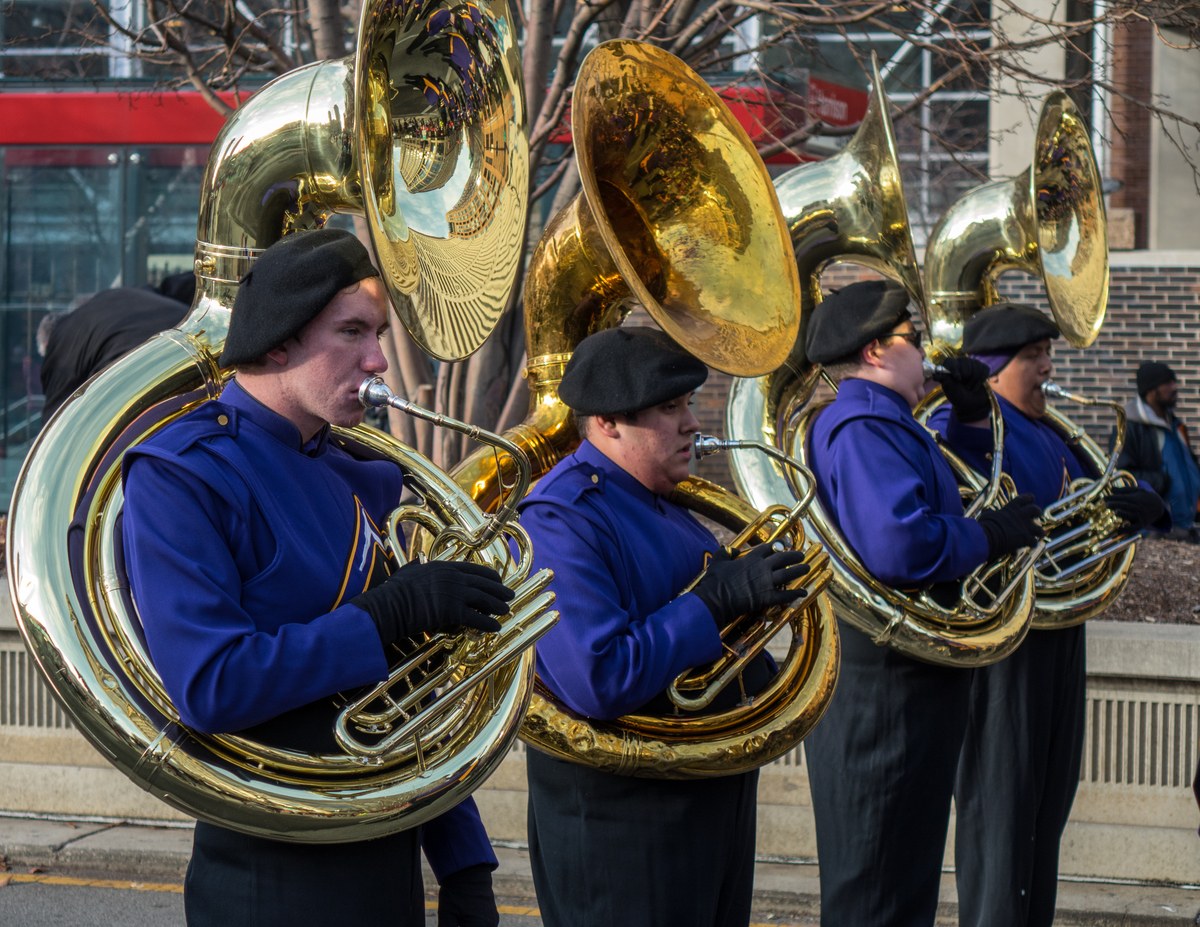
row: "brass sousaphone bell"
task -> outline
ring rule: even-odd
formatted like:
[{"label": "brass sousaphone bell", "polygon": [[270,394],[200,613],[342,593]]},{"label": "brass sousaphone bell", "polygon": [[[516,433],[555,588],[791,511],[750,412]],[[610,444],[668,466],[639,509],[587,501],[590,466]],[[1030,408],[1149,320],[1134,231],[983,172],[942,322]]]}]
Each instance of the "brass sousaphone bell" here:
[{"label": "brass sousaphone bell", "polygon": [[[336,213],[365,214],[388,289],[403,322],[423,349],[442,359],[464,358],[484,342],[506,304],[521,254],[528,189],[525,103],[510,15],[503,0],[463,5],[441,2],[409,7],[367,2],[363,8],[356,56],[302,67],[272,82],[233,113],[213,145],[203,184],[196,252],[197,296],[189,317],[95,377],[63,406],[38,437],[16,483],[7,531],[10,590],[21,632],[49,687],[89,741],[135,783],[188,815],[252,835],[297,842],[354,842],[413,827],[459,803],[495,769],[510,748],[531,695],[534,673],[532,642],[554,623],[548,573],[530,576],[528,543],[518,561],[506,540],[520,531],[486,516],[448,476],[401,443],[369,428],[335,429],[333,440],[355,452],[398,462],[419,503],[400,510],[391,521],[415,522],[435,537],[432,555],[485,563],[498,569],[517,596],[497,635],[446,634],[404,643],[391,654],[393,690],[383,686],[347,695],[334,731],[341,750],[319,755],[230,735],[206,735],[183,726],[153,666],[120,559],[121,455],[126,448],[219,394],[232,372],[218,365],[239,280],[262,251],[285,234],[321,226]],[[513,467],[523,464],[519,450],[495,441]],[[435,687],[448,697],[428,702]]]},{"label": "brass sousaphone bell", "polygon": [[[873,62],[873,88],[861,127],[843,151],[828,160],[794,169],[775,180],[788,219],[804,292],[800,335],[785,366],[758,380],[734,380],[727,406],[726,430],[732,438],[767,440],[801,462],[807,461],[807,439],[812,423],[825,404],[806,408],[821,370],[804,356],[804,331],[813,309],[822,298],[821,274],[831,263],[843,261],[866,265],[903,284],[915,304],[924,307],[924,293],[909,225],[894,132],[877,64]],[[826,546],[835,575],[828,589],[838,616],[879,643],[926,662],[957,666],[986,664],[1000,659],[1016,648],[1029,628],[1033,602],[1030,553],[985,565],[962,582],[958,603],[948,606],[924,590],[913,596],[882,584],[865,569],[816,498],[804,520],[809,538]],[[803,490],[775,460],[734,450],[732,468],[740,492],[752,505],[761,506],[797,497]],[[952,467],[976,497],[968,511],[1004,503],[1013,490],[997,465],[988,481],[978,477],[954,455],[946,453]]]},{"label": "brass sousaphone bell", "polygon": [[[986,184],[967,192],[949,208],[932,232],[926,252],[925,273],[929,294],[928,324],[935,357],[956,351],[962,342],[963,323],[977,311],[1000,300],[996,281],[1004,272],[1019,271],[1042,280],[1050,310],[1067,342],[1078,349],[1093,344],[1106,315],[1109,281],[1107,227],[1100,178],[1086,123],[1068,95],[1056,90],[1044,100],[1036,129],[1032,164],[1018,176]],[[1085,432],[1051,407],[1044,418],[1089,460],[1099,478],[1076,480],[1063,499],[1046,508],[1042,520],[1049,538],[1033,572],[1037,595],[1032,627],[1040,629],[1073,626],[1103,611],[1125,587],[1135,555],[1137,538],[1101,502],[1111,488],[1136,485],[1133,477],[1115,468],[1124,443],[1125,412],[1118,402],[1085,399],[1047,382],[1046,395],[1085,405],[1112,407],[1117,420],[1119,440],[1107,455]],[[942,399],[938,390],[917,411],[925,421]]]},{"label": "brass sousaphone bell", "polygon": [[[768,173],[745,132],[713,89],[676,57],[649,44],[620,40],[601,44],[588,55],[577,76],[572,107],[572,132],[583,191],[548,224],[528,269],[525,302],[530,411],[524,422],[505,434],[525,450],[539,477],[574,450],[580,439],[556,388],[577,343],[592,333],[618,325],[637,304],[688,351],[719,370],[743,376],[763,373],[782,364],[797,335],[799,287],[786,229]],[[743,654],[765,645],[769,635],[788,624],[792,629],[792,648],[768,690],[733,710],[704,715],[634,716],[603,723],[573,714],[545,689],[536,691],[521,736],[528,744],[560,758],[617,773],[642,777],[683,778],[728,775],[761,766],[791,749],[818,720],[832,695],[838,666],[838,639],[828,600],[820,592],[829,575],[819,546],[806,543],[789,506],[753,507],[715,484],[693,477],[679,485],[672,499],[740,534],[744,548],[770,540],[804,548],[812,570],[803,583],[811,592],[802,607],[739,619],[723,631],[726,642]],[[479,452],[454,470],[459,482],[486,510],[511,476],[491,457]],[[736,677],[736,660],[702,668],[679,682],[681,704],[691,704],[712,680]]]}]

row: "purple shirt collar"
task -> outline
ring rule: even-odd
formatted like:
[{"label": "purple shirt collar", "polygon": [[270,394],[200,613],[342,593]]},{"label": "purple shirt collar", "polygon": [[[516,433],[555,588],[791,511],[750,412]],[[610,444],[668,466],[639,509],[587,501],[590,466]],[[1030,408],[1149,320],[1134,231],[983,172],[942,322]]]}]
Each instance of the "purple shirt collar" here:
[{"label": "purple shirt collar", "polygon": [[231,379],[221,393],[219,401],[237,410],[240,416],[247,419],[287,447],[313,457],[322,455],[327,447],[330,428],[328,424],[324,425],[310,441],[302,444],[300,432],[294,424],[250,395],[235,379]]}]

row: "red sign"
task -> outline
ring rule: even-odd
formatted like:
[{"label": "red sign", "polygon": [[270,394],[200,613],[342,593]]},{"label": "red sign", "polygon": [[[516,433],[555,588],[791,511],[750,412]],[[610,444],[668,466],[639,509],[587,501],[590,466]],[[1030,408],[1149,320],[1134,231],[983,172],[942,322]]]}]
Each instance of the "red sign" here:
[{"label": "red sign", "polygon": [[[207,145],[212,143],[226,120],[196,92],[148,92],[144,93],[88,92],[0,93],[0,145],[150,145],[154,144]],[[234,94],[220,94],[231,105],[236,105]]]},{"label": "red sign", "polygon": [[808,83],[808,101],[810,109],[815,116],[831,126],[844,126],[853,125],[861,121],[865,115],[868,104],[869,96],[867,92],[844,87],[819,78],[810,77]]},{"label": "red sign", "polygon": [[[761,148],[787,135],[810,121],[810,115],[831,126],[847,126],[859,123],[865,114],[868,103],[868,92],[845,87],[819,78],[809,78],[807,105],[803,94],[774,89],[728,86],[719,89],[718,93],[756,146]],[[556,144],[572,144],[570,111],[569,107],[551,136],[550,142]],[[820,159],[817,155],[798,154],[786,151],[766,158],[766,164],[793,164]]]}]

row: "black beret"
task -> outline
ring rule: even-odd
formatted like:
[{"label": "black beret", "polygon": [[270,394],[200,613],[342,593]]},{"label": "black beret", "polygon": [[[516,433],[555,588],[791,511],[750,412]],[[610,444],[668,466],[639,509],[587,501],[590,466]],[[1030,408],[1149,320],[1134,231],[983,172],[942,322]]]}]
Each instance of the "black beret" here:
[{"label": "black beret", "polygon": [[646,327],[618,327],[599,332],[582,340],[569,360],[558,392],[564,403],[579,415],[608,415],[643,410],[691,392],[705,382],[709,372],[704,363],[688,353],[662,331]]},{"label": "black beret", "polygon": [[1136,373],[1137,394],[1143,397],[1149,392],[1164,384],[1178,380],[1175,373],[1168,365],[1158,362],[1147,361],[1140,365]]},{"label": "black beret", "polygon": [[988,355],[1014,352],[1027,345],[1048,339],[1057,339],[1060,335],[1060,330],[1050,318],[1032,306],[1017,303],[1004,302],[985,307],[965,322],[962,348],[965,353],[973,355]]},{"label": "black beret", "polygon": [[807,358],[814,363],[828,363],[845,358],[895,327],[910,316],[908,309],[909,295],[902,286],[892,281],[873,280],[848,285],[831,294],[816,307],[808,323],[806,345]]},{"label": "black beret", "polygon": [[295,335],[324,309],[339,291],[365,278],[379,276],[366,249],[352,233],[340,229],[322,229],[289,235],[267,248],[241,280],[233,308],[229,331],[220,360],[222,367],[254,361]]}]

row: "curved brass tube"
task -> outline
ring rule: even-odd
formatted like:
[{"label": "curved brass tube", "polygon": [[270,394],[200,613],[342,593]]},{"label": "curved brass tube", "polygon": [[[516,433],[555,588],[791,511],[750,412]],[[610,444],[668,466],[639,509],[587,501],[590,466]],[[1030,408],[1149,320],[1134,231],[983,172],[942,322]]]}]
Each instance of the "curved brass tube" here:
[{"label": "curved brass tube", "polygon": [[[838,616],[876,640],[924,662],[953,666],[979,666],[998,661],[1015,650],[1030,627],[1034,600],[1032,565],[1041,552],[1041,545],[999,564],[985,564],[963,583],[963,597],[955,608],[947,608],[922,590],[910,595],[883,585],[868,572],[847,542],[834,527],[818,496],[811,505],[803,523],[810,538],[825,545],[835,574],[828,590]],[[770,504],[773,500],[795,498],[797,492],[774,460],[735,450],[734,476],[741,494],[753,505]],[[727,430],[734,435],[756,435],[763,429],[765,413],[761,390],[754,380],[736,380],[727,407]],[[974,514],[989,495],[991,505],[1002,504],[1015,493],[1007,476],[994,467],[991,480],[983,480],[943,445],[942,452],[977,502],[967,509]],[[807,439],[812,423],[826,404],[806,408],[788,426],[781,439],[801,462],[807,461]]]},{"label": "curved brass tube", "polygon": [[[1117,401],[1091,399],[1070,392],[1049,381],[1041,386],[1045,395],[1091,406],[1106,406],[1113,409],[1117,419],[1117,440],[1111,452],[1106,455],[1084,432],[1051,407],[1043,416],[1062,434],[1068,445],[1079,448],[1101,476],[1074,480],[1063,497],[1045,508],[1040,522],[1047,532],[1044,550],[1033,566],[1036,596],[1032,629],[1043,630],[1070,627],[1096,616],[1113,603],[1129,579],[1140,535],[1123,531],[1128,526],[1105,507],[1102,498],[1115,487],[1137,485],[1132,475],[1115,468],[1123,446],[1126,421],[1124,409]],[[924,421],[945,401],[941,394],[932,394],[922,411]]]}]

